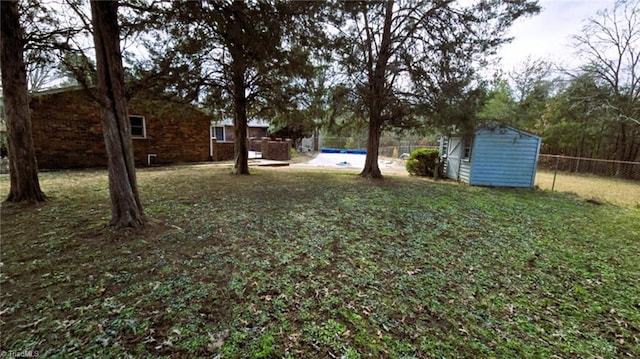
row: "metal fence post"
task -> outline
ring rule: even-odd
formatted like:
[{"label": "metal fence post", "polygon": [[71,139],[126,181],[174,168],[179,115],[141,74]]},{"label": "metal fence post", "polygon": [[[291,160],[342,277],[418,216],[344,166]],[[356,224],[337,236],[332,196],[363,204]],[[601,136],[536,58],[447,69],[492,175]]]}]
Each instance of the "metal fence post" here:
[{"label": "metal fence post", "polygon": [[553,179],[551,191],[553,192],[554,190],[556,179],[558,169],[559,165],[560,156],[556,156],[556,161],[555,166]]}]

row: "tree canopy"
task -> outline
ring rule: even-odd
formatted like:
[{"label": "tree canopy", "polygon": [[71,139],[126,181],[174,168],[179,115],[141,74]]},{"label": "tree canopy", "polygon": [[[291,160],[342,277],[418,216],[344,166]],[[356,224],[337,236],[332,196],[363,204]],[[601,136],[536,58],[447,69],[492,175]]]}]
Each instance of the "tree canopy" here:
[{"label": "tree canopy", "polygon": [[[509,41],[505,31],[518,19],[541,11],[536,0],[481,0],[473,2],[442,0],[418,2],[381,1],[377,2],[213,1],[170,2],[139,0],[122,3],[118,10],[127,96],[141,88],[163,98],[196,104],[207,110],[213,118],[234,120],[236,143],[234,173],[248,174],[247,123],[250,119],[268,120],[273,132],[298,138],[323,128],[336,132],[368,130],[367,161],[361,175],[375,178],[382,177],[376,162],[381,133],[390,130],[469,132],[481,121],[498,121],[544,135],[552,150],[584,153],[589,151],[568,149],[570,129],[583,129],[585,135],[597,133],[616,144],[600,144],[594,155],[628,161],[638,158],[640,72],[638,68],[638,2],[620,0],[613,9],[603,10],[586,22],[583,31],[573,39],[586,64],[559,81],[549,61],[529,60],[506,76],[488,83],[479,70],[499,46]],[[57,53],[68,72],[88,87],[96,83],[94,51],[82,38],[92,30],[87,4],[72,0],[65,0],[66,12],[44,3],[33,8],[23,22],[28,27],[34,56],[42,63],[52,60],[52,53]],[[35,68],[33,86],[37,87],[48,74]]]},{"label": "tree canopy", "polygon": [[[583,157],[601,158],[629,162],[640,160],[640,4],[636,1],[619,1],[610,9],[604,9],[586,21],[582,31],[574,36],[575,45],[579,56],[584,59],[585,64],[577,69],[567,70],[568,82],[549,103],[542,119],[543,123],[542,129],[545,143],[549,151]],[[617,163],[615,175],[627,177],[632,176],[629,164]]]},{"label": "tree canopy", "polygon": [[504,35],[506,29],[519,17],[540,11],[536,1],[512,1],[490,0],[467,5],[453,1],[403,2],[386,1],[382,2],[342,2],[342,16],[335,26],[341,34],[337,50],[339,62],[356,100],[354,107],[368,124],[369,134],[366,163],[361,175],[376,178],[382,177],[377,164],[378,145],[381,131],[387,127],[412,127],[428,125],[443,127],[454,125],[469,128],[477,108],[476,69],[482,63],[483,57],[494,52],[498,46],[509,40]]},{"label": "tree canopy", "polygon": [[311,63],[311,52],[323,37],[322,33],[313,18],[322,3],[314,2],[274,2],[270,1],[236,2],[203,1],[199,2],[175,2],[165,9],[159,28],[167,30],[162,42],[147,42],[147,48],[154,60],[153,66],[140,71],[168,74],[166,82],[160,84],[164,91],[172,91],[177,95],[201,103],[234,120],[236,143],[234,173],[248,174],[246,137],[248,118],[272,118],[295,112],[298,108],[298,97],[303,91],[303,80],[313,75]]}]

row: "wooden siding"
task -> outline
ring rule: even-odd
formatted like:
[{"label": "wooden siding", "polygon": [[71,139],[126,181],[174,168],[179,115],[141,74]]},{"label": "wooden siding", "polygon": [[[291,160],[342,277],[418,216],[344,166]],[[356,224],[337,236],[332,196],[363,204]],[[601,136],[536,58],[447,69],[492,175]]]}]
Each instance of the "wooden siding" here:
[{"label": "wooden siding", "polygon": [[533,187],[540,143],[540,138],[536,136],[509,128],[497,128],[493,130],[483,129],[476,132],[472,154],[470,184],[473,185],[507,187],[522,187],[529,188]]},{"label": "wooden siding", "polygon": [[470,183],[471,173],[471,163],[467,160],[461,160],[460,164],[459,173],[459,180],[465,183]]}]

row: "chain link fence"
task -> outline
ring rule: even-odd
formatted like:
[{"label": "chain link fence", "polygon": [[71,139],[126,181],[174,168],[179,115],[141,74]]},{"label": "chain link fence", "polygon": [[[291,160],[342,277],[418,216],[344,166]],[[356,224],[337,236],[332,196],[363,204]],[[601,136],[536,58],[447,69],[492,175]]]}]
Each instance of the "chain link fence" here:
[{"label": "chain link fence", "polygon": [[572,193],[596,203],[602,202],[625,206],[640,208],[640,162],[619,161],[565,156],[540,154],[538,164],[538,170],[536,176],[536,186],[540,188],[555,191]]},{"label": "chain link fence", "polygon": [[[393,139],[384,137],[380,139],[379,156],[397,158],[404,157],[403,154],[409,155],[417,149],[424,148],[438,148],[437,142],[433,141],[427,141],[423,139]],[[350,149],[367,150],[368,140],[367,136],[352,136],[348,137],[326,136],[320,136],[318,139],[318,148],[329,148]],[[314,144],[314,138],[304,138],[301,141],[299,150],[305,150],[309,151],[313,150]]]},{"label": "chain link fence", "polygon": [[[317,139],[318,145],[318,149],[325,148],[355,149],[366,149],[367,147],[368,141],[366,136],[352,136],[348,137],[326,136],[321,136]],[[314,146],[314,138],[303,138],[301,141],[300,146],[305,149],[309,149],[313,150]]]},{"label": "chain link fence", "polygon": [[575,157],[568,156],[540,154],[538,164],[538,170],[552,171],[556,180],[558,173],[590,174],[600,176],[631,180],[640,180],[640,162],[621,161]]},{"label": "chain link fence", "polygon": [[[558,155],[540,154],[537,169],[545,171],[580,174],[586,174],[630,180],[640,180],[640,162],[631,162]],[[398,139],[383,136],[380,141],[379,155],[385,157],[399,158],[421,148],[433,148],[438,149],[438,144],[436,140],[429,140],[425,138],[408,138]],[[333,148],[366,150],[368,142],[367,136],[359,136],[342,137],[334,136],[319,136],[318,141],[318,148]],[[308,150],[313,150],[314,144],[314,138],[304,138],[301,142],[301,147]]]},{"label": "chain link fence", "polygon": [[400,144],[395,146],[383,146],[379,147],[379,156],[397,158],[401,158],[405,159],[414,151],[418,149],[425,148],[433,148],[438,149],[438,146],[425,146],[414,144]]}]

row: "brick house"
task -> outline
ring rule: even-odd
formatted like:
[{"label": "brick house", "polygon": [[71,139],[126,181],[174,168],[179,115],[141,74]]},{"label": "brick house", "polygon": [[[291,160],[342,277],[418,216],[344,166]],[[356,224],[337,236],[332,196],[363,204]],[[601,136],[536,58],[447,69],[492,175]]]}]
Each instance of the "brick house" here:
[{"label": "brick house", "polygon": [[[213,122],[211,129],[211,137],[219,142],[234,142],[235,139],[234,132],[233,120],[229,119],[225,119],[225,120]],[[259,138],[267,137],[269,124],[265,121],[253,120],[248,120],[247,137],[250,138]]]},{"label": "brick house", "polygon": [[[81,88],[49,90],[33,95],[30,104],[34,145],[39,168],[45,169],[104,167],[107,165],[106,153],[98,104],[91,99]],[[210,161],[210,118],[204,113],[191,105],[170,103],[152,99],[135,98],[129,101],[128,106],[136,165],[184,163]]]},{"label": "brick house", "polygon": [[[233,160],[234,156],[234,145],[235,138],[233,120],[231,119],[223,119],[225,120],[213,121],[211,127],[211,158],[215,161],[226,161]],[[252,120],[248,120],[247,137],[248,139],[255,138],[262,138],[267,136],[268,128],[268,124],[263,122]]]}]

